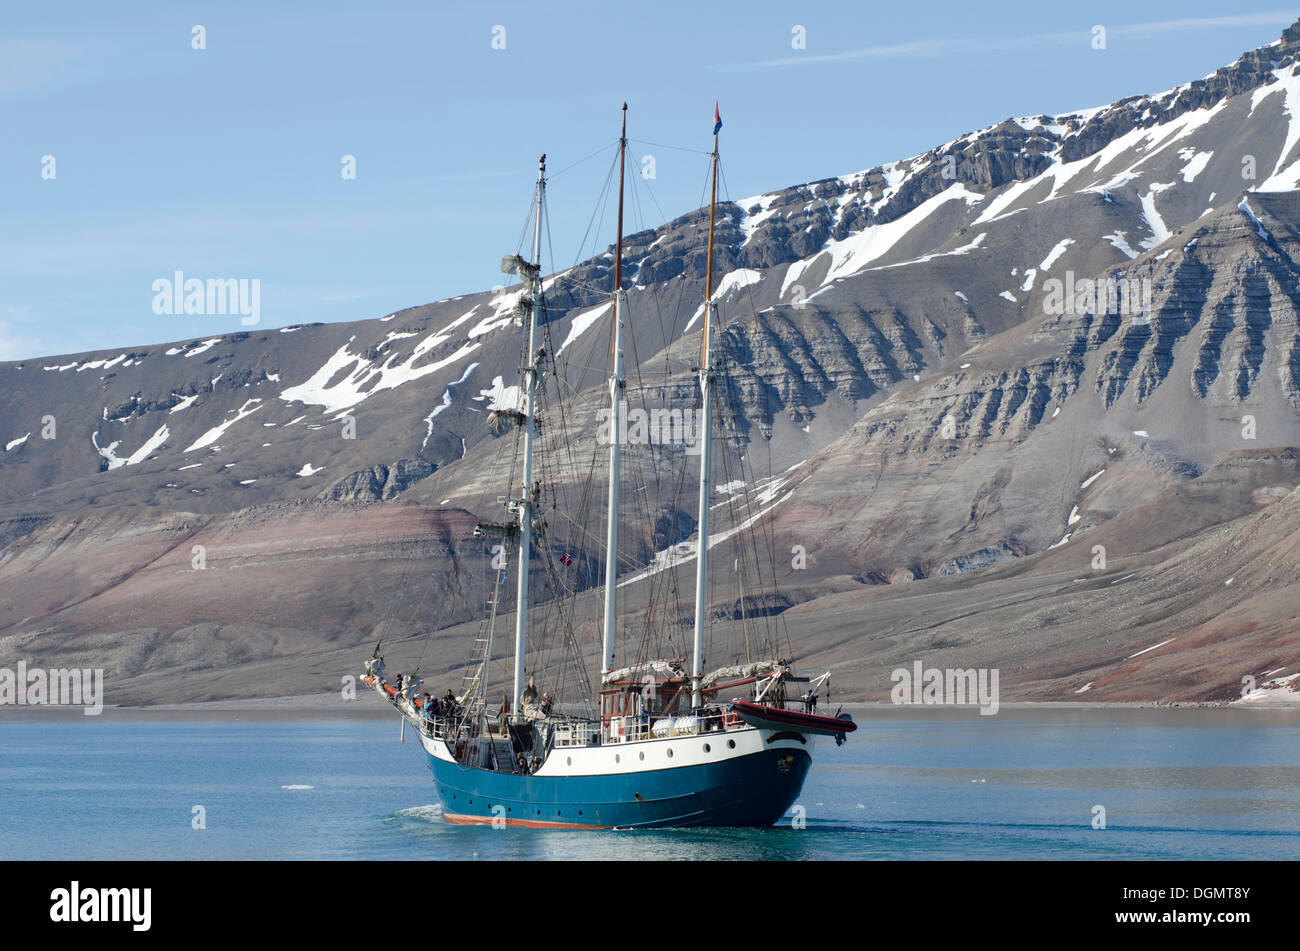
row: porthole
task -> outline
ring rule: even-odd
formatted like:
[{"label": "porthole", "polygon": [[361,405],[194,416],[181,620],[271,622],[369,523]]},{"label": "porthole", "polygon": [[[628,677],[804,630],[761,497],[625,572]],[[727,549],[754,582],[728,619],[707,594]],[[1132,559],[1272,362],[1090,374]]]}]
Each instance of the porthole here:
[{"label": "porthole", "polygon": [[567,756],[566,761],[566,765],[571,766],[572,766],[572,758]]},{"label": "porthole", "polygon": [[621,762],[621,758],[619,754],[615,754],[615,763],[617,764]]},{"label": "porthole", "polygon": [[673,756],[673,750],[669,747],[666,752],[668,758],[672,758]]},{"label": "porthole", "polygon": [[728,748],[734,749],[736,744],[734,740],[729,739],[728,742]]},{"label": "porthole", "polygon": [[645,756],[644,752],[640,752],[638,755],[640,760],[644,761],[645,757]]},{"label": "porthole", "polygon": [[710,744],[706,743],[703,746],[703,752],[707,753],[711,752],[711,748]]}]

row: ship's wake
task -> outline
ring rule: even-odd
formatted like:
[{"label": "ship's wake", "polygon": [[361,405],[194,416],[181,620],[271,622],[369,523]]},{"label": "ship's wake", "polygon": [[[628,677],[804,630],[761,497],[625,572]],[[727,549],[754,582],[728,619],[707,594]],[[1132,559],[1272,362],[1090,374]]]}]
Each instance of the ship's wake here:
[{"label": "ship's wake", "polygon": [[439,803],[436,804],[416,806],[400,810],[387,817],[385,821],[391,823],[396,822],[441,823],[443,818],[443,806]]}]

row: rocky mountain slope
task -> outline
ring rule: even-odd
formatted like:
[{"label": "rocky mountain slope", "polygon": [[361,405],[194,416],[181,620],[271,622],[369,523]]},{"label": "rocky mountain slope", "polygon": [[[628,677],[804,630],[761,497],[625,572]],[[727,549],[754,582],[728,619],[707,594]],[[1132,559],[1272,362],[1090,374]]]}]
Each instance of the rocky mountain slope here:
[{"label": "rocky mountain slope", "polygon": [[[908,159],[721,205],[717,267],[732,449],[774,474],[728,491],[754,506],[777,550],[805,549],[806,566],[779,571],[792,636],[807,663],[832,663],[850,696],[879,696],[881,667],[941,650],[951,666],[1003,666],[1003,696],[1067,699],[1221,696],[1233,679],[1213,659],[1231,652],[1245,674],[1300,664],[1290,577],[1265,567],[1298,528],[1288,447],[1300,445],[1300,192],[1300,24],[1212,75],[1168,91],[1066,115],[1013,118]],[[105,666],[119,698],[150,701],[178,689],[206,697],[326,688],[353,667],[358,645],[440,629],[438,665],[461,665],[484,595],[482,545],[465,539],[476,518],[493,518],[512,438],[485,425],[492,409],[515,406],[523,333],[513,317],[517,286],[350,323],[218,334],[201,340],[0,364],[0,665],[26,660]],[[698,352],[707,211],[698,211],[628,238],[629,332],[644,371],[629,391],[646,405],[690,404]],[[612,251],[547,278],[547,347],[559,364],[543,406],[543,424],[569,460],[551,474],[576,488],[599,447],[602,365],[607,352]],[[638,474],[653,506],[624,509],[628,618],[640,609],[669,548],[690,553],[694,506],[669,490],[680,450],[665,446]],[[1125,673],[1108,652],[1173,636],[1178,660]],[[1091,566],[1098,543],[1112,564],[1141,563],[1147,580],[1118,582]],[[1208,570],[1238,537],[1238,567],[1253,592]],[[1151,606],[1155,585],[1180,591],[1199,611]],[[1279,503],[1255,510],[1242,501],[1245,487]],[[722,610],[738,593],[720,576],[715,603]]]}]

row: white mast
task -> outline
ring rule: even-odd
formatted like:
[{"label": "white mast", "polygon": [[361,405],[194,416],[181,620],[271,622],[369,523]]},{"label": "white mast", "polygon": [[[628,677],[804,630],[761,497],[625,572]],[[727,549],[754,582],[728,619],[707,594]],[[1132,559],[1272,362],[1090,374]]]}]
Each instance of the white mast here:
[{"label": "white mast", "polygon": [[532,262],[516,262],[527,287],[520,300],[521,307],[527,311],[529,323],[528,342],[528,365],[523,368],[525,379],[525,406],[522,424],[524,432],[522,497],[516,501],[520,534],[518,564],[516,628],[512,708],[519,714],[525,682],[526,633],[531,545],[536,518],[538,493],[532,479],[532,457],[536,402],[536,386],[539,373],[539,356],[537,346],[538,310],[541,294],[541,235],[545,178],[545,155],[541,155],[537,183]]},{"label": "white mast", "polygon": [[604,607],[604,624],[602,644],[602,680],[612,670],[617,598],[617,553],[618,547],[620,468],[621,458],[620,446],[623,430],[622,410],[625,392],[622,334],[626,299],[621,278],[623,215],[624,158],[626,144],[626,103],[624,103],[619,153],[619,187],[618,230],[615,254],[612,373],[609,383],[611,407],[610,416],[610,449]]},{"label": "white mast", "polygon": [[715,127],[715,145],[712,157],[712,181],[706,273],[706,295],[701,366],[699,376],[702,394],[701,423],[701,462],[698,513],[698,541],[693,654],[691,676],[693,709],[702,706],[701,678],[703,673],[703,643],[707,598],[710,498],[711,428],[714,372],[711,365],[712,335],[715,313],[713,297],[713,242],[717,181],[718,139]]}]

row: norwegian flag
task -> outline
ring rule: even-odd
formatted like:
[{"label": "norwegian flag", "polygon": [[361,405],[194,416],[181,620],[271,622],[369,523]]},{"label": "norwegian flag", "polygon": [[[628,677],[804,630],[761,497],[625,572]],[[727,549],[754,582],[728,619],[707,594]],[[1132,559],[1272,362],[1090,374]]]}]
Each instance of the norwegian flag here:
[{"label": "norwegian flag", "polygon": [[571,566],[574,562],[574,558],[568,550],[566,550],[559,559],[561,563],[567,566]]},{"label": "norwegian flag", "polygon": [[722,126],[722,120],[721,120],[717,102],[715,100],[715,125],[712,133],[716,136],[719,132]]}]

